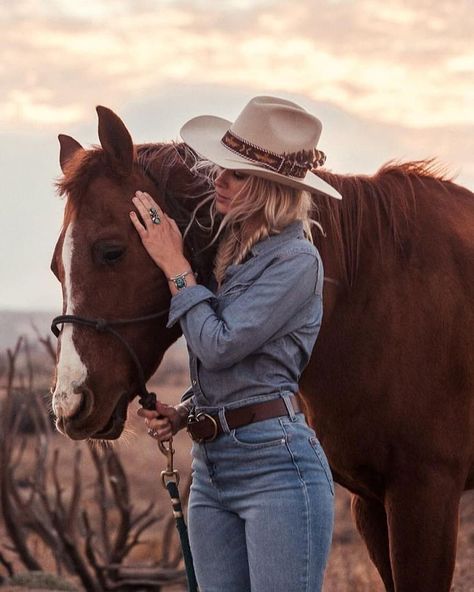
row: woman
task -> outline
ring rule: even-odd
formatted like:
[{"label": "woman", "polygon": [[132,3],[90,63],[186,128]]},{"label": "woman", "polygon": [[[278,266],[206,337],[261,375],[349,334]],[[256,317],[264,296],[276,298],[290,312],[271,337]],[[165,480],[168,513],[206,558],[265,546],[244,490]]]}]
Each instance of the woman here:
[{"label": "woman", "polygon": [[179,321],[188,345],[192,385],[176,408],[158,402],[156,413],[140,409],[152,437],[164,441],[187,425],[193,441],[193,477],[188,510],[189,533],[198,583],[202,592],[296,592],[320,590],[332,534],[334,490],[330,470],[314,431],[308,426],[297,399],[298,380],[309,358],[321,324],[323,271],[320,257],[311,240],[310,216],[311,193],[322,192],[340,199],[340,194],[310,171],[325,161],[324,154],[316,148],[322,127],[319,120],[292,102],[272,97],[252,98],[234,123],[212,116],[195,117],[181,128],[183,141],[217,167],[213,211],[221,216],[221,235],[214,266],[215,282],[210,286],[198,285],[183,252],[182,237],[174,221],[167,217],[149,195],[138,191],[133,201],[146,226],[131,211],[131,219],[151,257],[168,278],[172,297],[167,327]]}]

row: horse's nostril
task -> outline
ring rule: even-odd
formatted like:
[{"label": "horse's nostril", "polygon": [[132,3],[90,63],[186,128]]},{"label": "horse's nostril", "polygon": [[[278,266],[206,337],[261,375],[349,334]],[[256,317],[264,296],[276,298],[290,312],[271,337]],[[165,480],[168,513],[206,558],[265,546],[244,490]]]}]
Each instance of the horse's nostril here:
[{"label": "horse's nostril", "polygon": [[82,394],[85,388],[86,388],[84,384],[76,381],[72,381],[71,383],[72,391],[74,394]]},{"label": "horse's nostril", "polygon": [[80,419],[81,420],[85,419],[92,413],[93,409],[93,394],[91,390],[84,384],[78,385],[73,385],[73,392],[75,396],[80,395],[80,402],[79,406],[76,411],[70,419],[76,420]]}]

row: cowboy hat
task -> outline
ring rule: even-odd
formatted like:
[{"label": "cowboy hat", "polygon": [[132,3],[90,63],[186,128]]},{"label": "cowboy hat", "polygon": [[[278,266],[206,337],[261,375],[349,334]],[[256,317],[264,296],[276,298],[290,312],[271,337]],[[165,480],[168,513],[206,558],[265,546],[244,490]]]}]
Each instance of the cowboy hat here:
[{"label": "cowboy hat", "polygon": [[293,102],[271,96],[259,96],[250,100],[233,124],[224,118],[207,115],[195,117],[184,124],[180,131],[183,141],[200,155],[221,167],[227,169],[243,171],[293,187],[313,191],[319,191],[337,199],[343,198],[339,192],[311,171],[324,164],[326,157],[317,147],[322,127],[320,120]]}]

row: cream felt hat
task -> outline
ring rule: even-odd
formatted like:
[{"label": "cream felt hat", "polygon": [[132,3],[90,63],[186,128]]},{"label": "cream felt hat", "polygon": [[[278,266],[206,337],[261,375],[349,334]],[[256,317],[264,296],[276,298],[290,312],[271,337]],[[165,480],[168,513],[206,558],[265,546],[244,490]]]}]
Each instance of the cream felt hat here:
[{"label": "cream felt hat", "polygon": [[250,100],[234,123],[222,118],[208,115],[195,117],[184,124],[180,131],[181,138],[201,156],[223,168],[248,172],[292,187],[321,192],[337,199],[343,198],[339,192],[311,171],[324,164],[326,157],[324,153],[317,149],[322,127],[320,120],[293,102],[283,99],[267,96],[259,96]]}]

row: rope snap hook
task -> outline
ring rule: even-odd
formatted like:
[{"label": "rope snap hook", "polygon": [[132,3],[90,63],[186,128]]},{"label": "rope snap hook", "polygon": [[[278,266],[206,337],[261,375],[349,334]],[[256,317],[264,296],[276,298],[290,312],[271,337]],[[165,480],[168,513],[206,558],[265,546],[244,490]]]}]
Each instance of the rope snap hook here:
[{"label": "rope snap hook", "polygon": [[175,450],[173,447],[173,437],[166,441],[158,441],[158,446],[161,452],[166,456],[167,460],[167,466],[166,470],[161,471],[161,476],[163,487],[167,490],[167,485],[170,481],[178,485],[180,480],[180,476],[178,470],[174,469],[174,456]]}]

